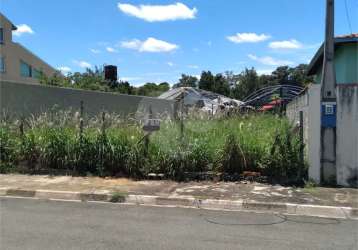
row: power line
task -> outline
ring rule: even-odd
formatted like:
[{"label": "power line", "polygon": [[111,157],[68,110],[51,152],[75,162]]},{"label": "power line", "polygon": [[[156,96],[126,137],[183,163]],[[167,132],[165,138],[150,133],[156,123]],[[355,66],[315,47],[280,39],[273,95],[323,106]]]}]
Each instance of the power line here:
[{"label": "power line", "polygon": [[352,29],[351,22],[349,14],[347,0],[343,1],[345,2],[345,6],[346,14],[347,19],[350,31],[351,34],[353,34]]}]

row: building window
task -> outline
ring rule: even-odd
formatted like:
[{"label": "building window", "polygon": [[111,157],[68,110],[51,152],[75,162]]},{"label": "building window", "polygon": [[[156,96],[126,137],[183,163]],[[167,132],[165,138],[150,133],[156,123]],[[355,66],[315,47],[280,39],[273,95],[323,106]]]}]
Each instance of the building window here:
[{"label": "building window", "polygon": [[0,28],[0,44],[3,44],[4,42],[4,37],[3,28]]},{"label": "building window", "polygon": [[32,76],[33,78],[40,79],[42,74],[42,71],[38,70],[34,68],[32,70]]},{"label": "building window", "polygon": [[5,61],[4,57],[0,57],[0,73],[4,73],[5,71]]},{"label": "building window", "polygon": [[20,61],[20,75],[23,77],[32,77],[32,67],[26,63],[22,61]]}]

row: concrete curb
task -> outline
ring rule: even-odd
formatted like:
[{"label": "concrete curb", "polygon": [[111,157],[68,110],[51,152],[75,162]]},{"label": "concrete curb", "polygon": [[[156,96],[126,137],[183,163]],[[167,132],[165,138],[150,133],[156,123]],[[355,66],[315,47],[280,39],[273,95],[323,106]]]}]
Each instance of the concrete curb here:
[{"label": "concrete curb", "polygon": [[[17,197],[57,200],[86,201],[115,202],[138,205],[164,206],[196,208],[215,210],[249,211],[271,212],[297,215],[323,217],[345,219],[351,219],[358,220],[358,208],[344,207],[326,206],[303,204],[280,203],[260,202],[252,200],[230,200],[208,199],[200,199],[189,197],[168,197],[145,195],[120,195],[112,194],[108,192],[95,192],[86,193],[66,191],[38,190],[12,189],[10,188],[0,188],[0,196]],[[114,198],[116,195],[116,201]]]}]

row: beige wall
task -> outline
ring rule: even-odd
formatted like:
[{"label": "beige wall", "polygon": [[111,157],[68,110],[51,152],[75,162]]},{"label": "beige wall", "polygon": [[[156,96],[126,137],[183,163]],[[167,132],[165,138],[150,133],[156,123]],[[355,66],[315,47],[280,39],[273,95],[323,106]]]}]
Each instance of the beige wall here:
[{"label": "beige wall", "polygon": [[21,60],[28,64],[37,70],[40,71],[49,76],[53,75],[57,71],[49,65],[38,57],[22,46],[20,44],[12,42],[12,24],[1,15],[0,16],[0,24],[4,31],[4,43],[0,45],[0,55],[4,58],[5,68],[5,72],[0,74],[0,79],[3,81],[12,81],[28,83],[38,83],[38,79],[31,77],[22,77],[20,74],[20,62]]}]

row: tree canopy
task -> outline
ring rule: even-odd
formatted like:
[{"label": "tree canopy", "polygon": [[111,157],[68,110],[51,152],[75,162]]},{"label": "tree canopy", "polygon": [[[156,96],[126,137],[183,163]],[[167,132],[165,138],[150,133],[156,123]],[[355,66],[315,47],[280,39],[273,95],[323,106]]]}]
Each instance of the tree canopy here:
[{"label": "tree canopy", "polygon": [[[218,74],[214,75],[211,71],[202,71],[199,79],[194,76],[183,74],[176,84],[173,85],[173,88],[180,87],[192,87],[210,91],[231,97],[239,100],[244,98],[253,92],[263,87],[282,84],[287,84],[296,85],[304,87],[313,82],[313,78],[306,75],[308,65],[301,64],[295,67],[283,66],[278,67],[270,74],[259,75],[257,71],[253,68],[245,68],[240,74],[235,74],[231,71],[227,71],[222,74]],[[109,92],[116,92],[124,94],[149,96],[156,97],[170,89],[170,84],[166,82],[158,83],[148,82],[141,86],[133,86],[127,81],[120,81],[112,82],[104,80],[103,69],[99,67],[92,69],[88,69],[82,73],[77,72],[68,74],[64,76],[58,73],[51,77],[41,76],[40,83],[48,85]]]},{"label": "tree canopy", "polygon": [[182,74],[180,80],[179,78],[179,82],[177,84],[173,85],[173,88],[182,87],[197,87],[198,80],[195,76],[185,75],[187,74]]}]

